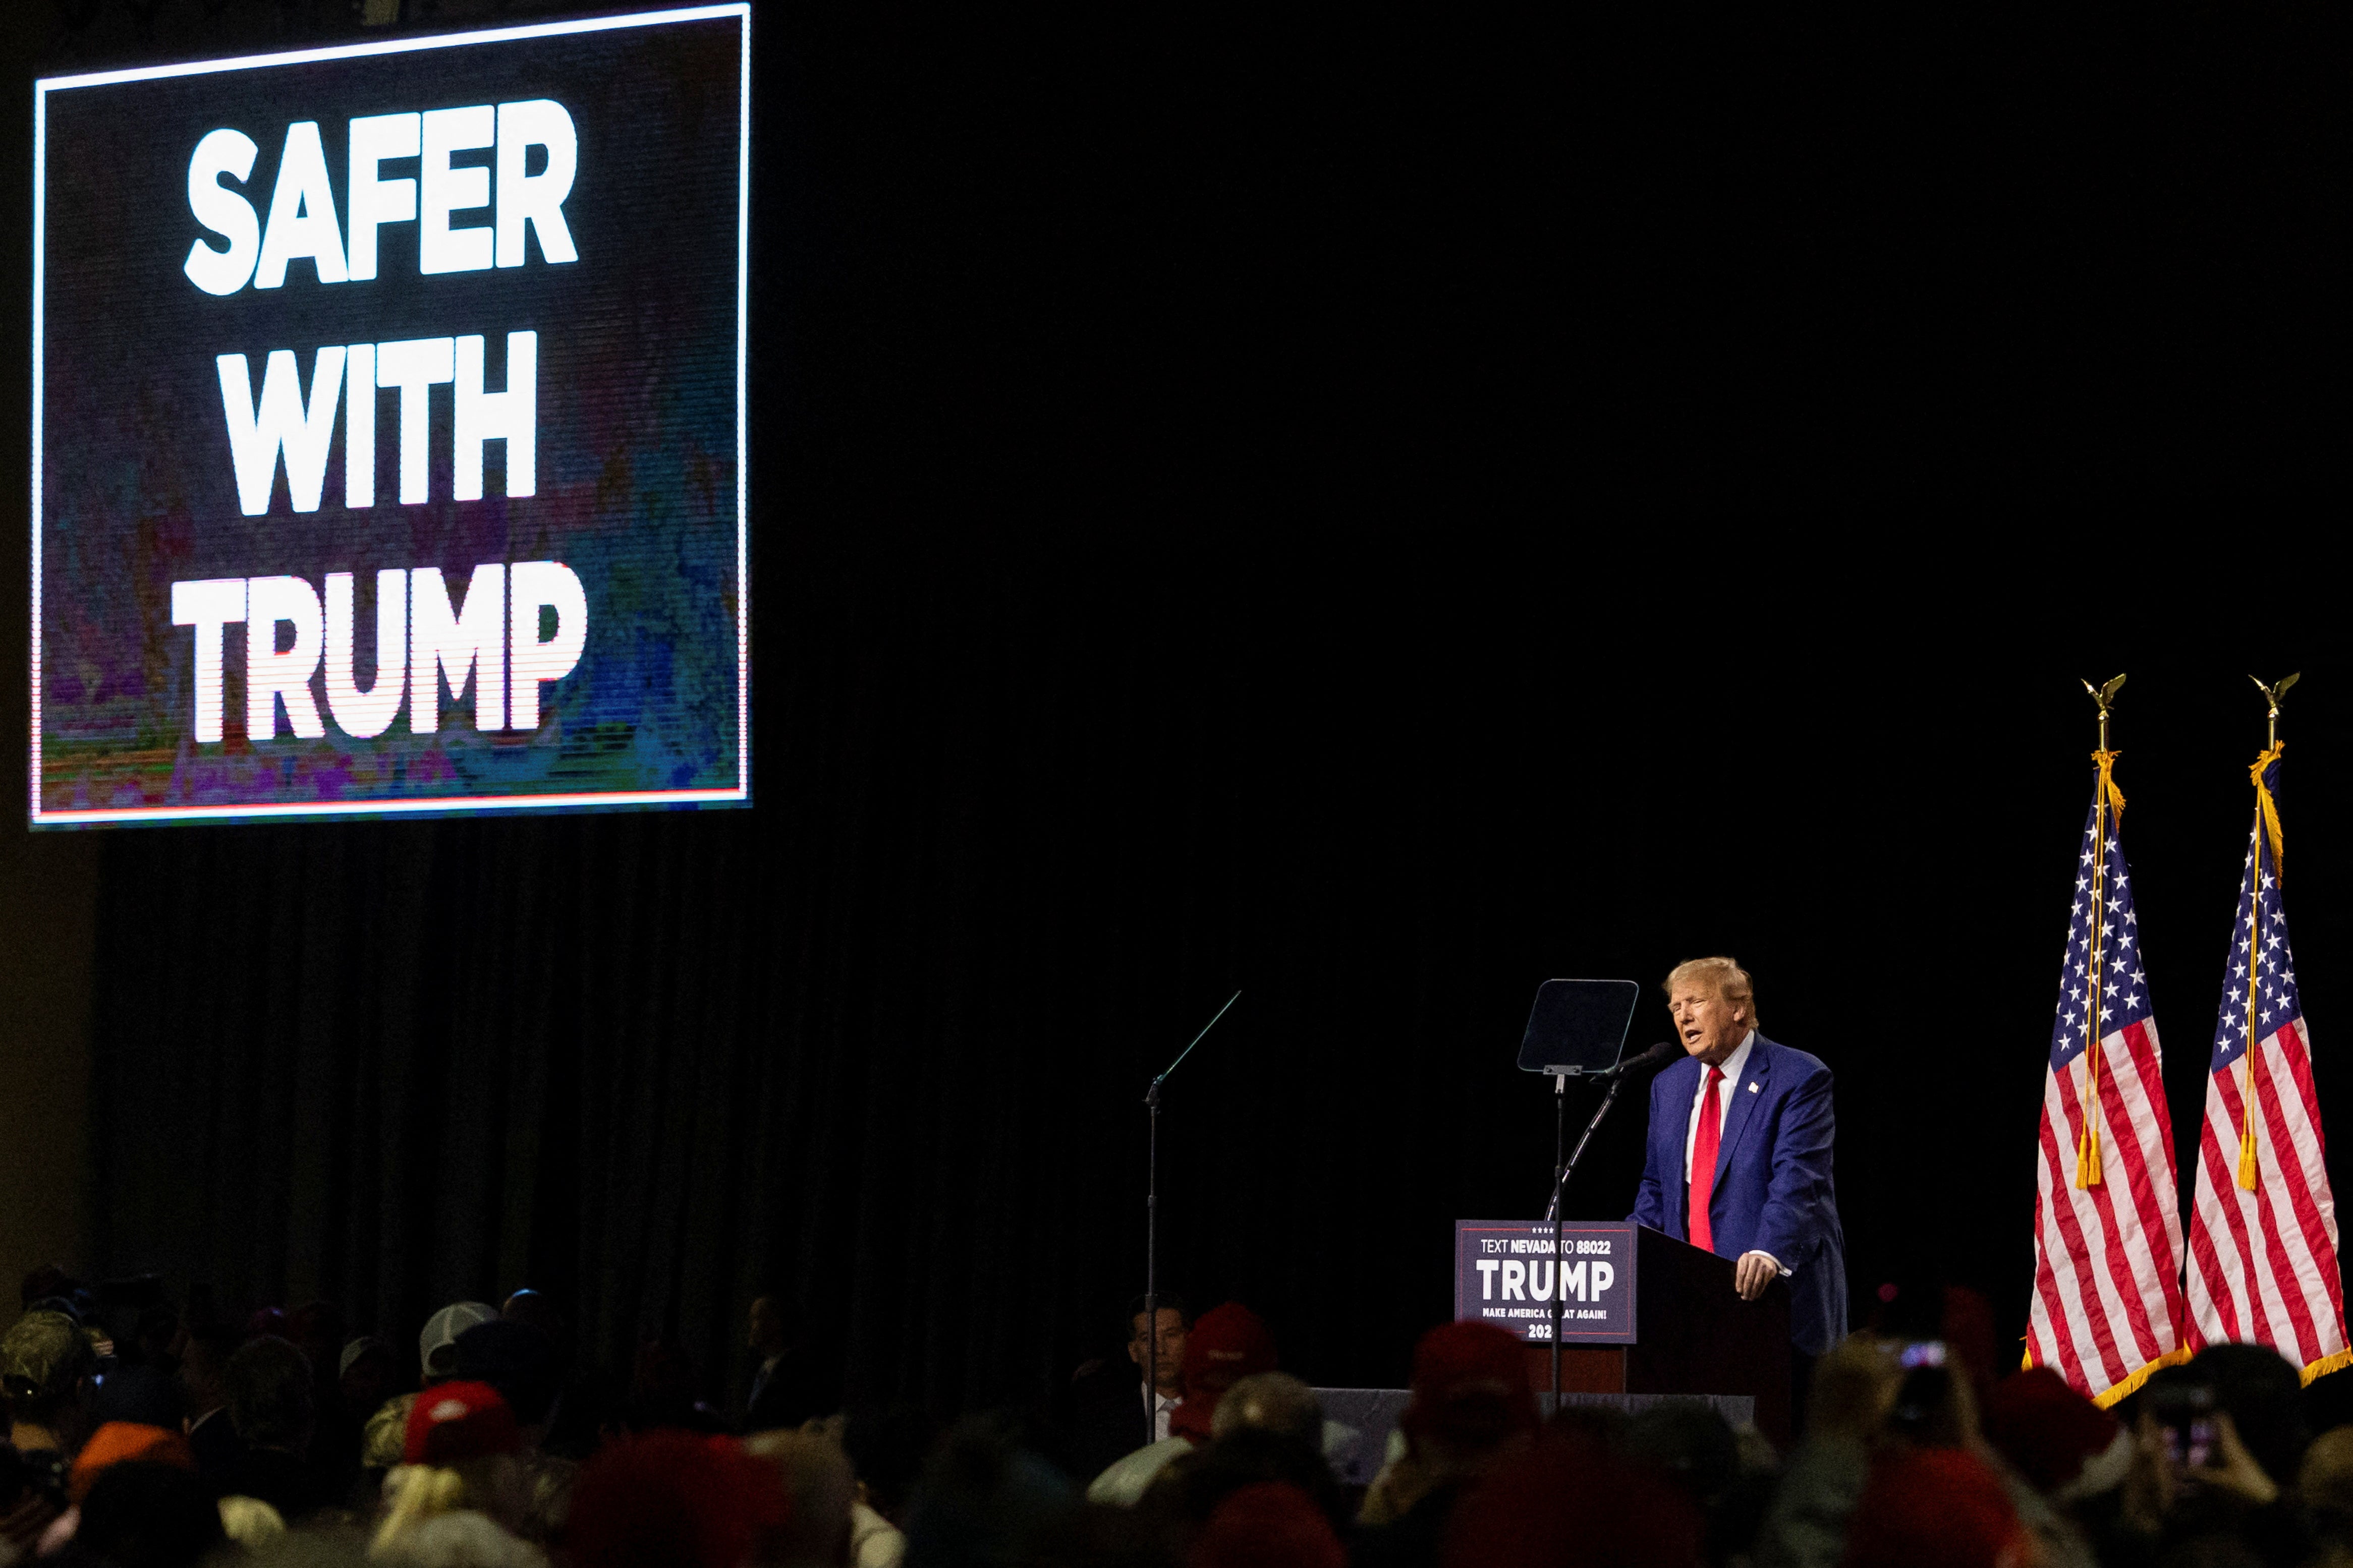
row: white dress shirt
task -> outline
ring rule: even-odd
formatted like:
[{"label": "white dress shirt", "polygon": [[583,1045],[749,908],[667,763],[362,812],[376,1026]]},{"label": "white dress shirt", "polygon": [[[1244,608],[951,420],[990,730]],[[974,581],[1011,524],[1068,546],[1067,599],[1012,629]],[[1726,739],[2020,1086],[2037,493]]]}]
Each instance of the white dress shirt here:
[{"label": "white dress shirt", "polygon": [[[1757,1037],[1755,1028],[1750,1029],[1738,1047],[1721,1065],[1723,1081],[1718,1085],[1717,1126],[1719,1147],[1734,1094],[1743,1090],[1742,1078]],[[1693,1174],[1691,1168],[1702,1111],[1706,1100],[1710,1073],[1704,1065],[1687,1122],[1684,1159],[1687,1184]],[[1753,1248],[1756,1254],[1770,1261],[1778,1274],[1786,1276],[1792,1272],[1771,1255]]]},{"label": "white dress shirt", "polygon": [[1160,1394],[1154,1397],[1154,1434],[1155,1442],[1169,1438],[1171,1415],[1179,1400],[1177,1396]]}]

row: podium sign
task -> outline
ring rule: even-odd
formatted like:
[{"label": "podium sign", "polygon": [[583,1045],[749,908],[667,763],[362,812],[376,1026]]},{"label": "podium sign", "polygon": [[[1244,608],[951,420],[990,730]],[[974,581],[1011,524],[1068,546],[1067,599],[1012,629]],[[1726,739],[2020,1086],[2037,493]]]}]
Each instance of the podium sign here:
[{"label": "podium sign", "polygon": [[1546,1221],[1460,1220],[1456,1226],[1456,1318],[1491,1322],[1534,1344],[1551,1342],[1555,1286],[1562,1286],[1561,1338],[1564,1344],[1631,1344],[1636,1342],[1636,1226],[1631,1223],[1566,1222],[1559,1227],[1561,1258],[1554,1258],[1554,1225]]}]

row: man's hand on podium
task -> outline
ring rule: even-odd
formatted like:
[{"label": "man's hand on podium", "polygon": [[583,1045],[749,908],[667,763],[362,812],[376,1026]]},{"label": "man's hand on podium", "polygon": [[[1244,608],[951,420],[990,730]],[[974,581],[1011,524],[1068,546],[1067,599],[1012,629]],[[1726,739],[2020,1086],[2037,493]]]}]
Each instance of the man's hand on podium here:
[{"label": "man's hand on podium", "polygon": [[1736,1261],[1735,1284],[1736,1291],[1744,1300],[1754,1301],[1759,1298],[1767,1287],[1781,1271],[1778,1261],[1765,1252],[1751,1250]]}]

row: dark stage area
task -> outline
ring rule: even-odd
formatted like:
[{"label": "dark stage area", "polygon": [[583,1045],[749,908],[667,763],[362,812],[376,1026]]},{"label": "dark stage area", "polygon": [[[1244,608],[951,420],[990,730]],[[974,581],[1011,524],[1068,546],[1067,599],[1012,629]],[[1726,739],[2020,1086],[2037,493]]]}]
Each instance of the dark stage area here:
[{"label": "dark stage area", "polygon": [[[1160,1276],[1198,1307],[1238,1299],[1271,1323],[1285,1366],[1320,1386],[1402,1386],[1416,1336],[1451,1316],[1452,1221],[1541,1213],[1553,1149],[1550,1085],[1513,1065],[1535,987],[1556,975],[1640,981],[1634,1047],[1668,1036],[1659,982],[1678,960],[1729,952],[1755,973],[1763,1027],[1836,1073],[1836,1173],[1857,1321],[1882,1280],[1945,1280],[1985,1292],[2005,1360],[2026,1326],[2037,1116],[2096,729],[2079,680],[2123,672],[2116,773],[2178,1142],[2192,1146],[2263,720],[2247,676],[2305,675],[2284,714],[2285,861],[2324,1113],[2351,1126],[2353,684],[2328,551],[2343,490],[2347,153],[2342,22],[2308,6],[2163,8],[2121,32],[1980,16],[1883,35],[1675,15],[1609,28],[1111,13],[1011,17],[759,5],[754,16],[752,805],[749,810],[121,831],[24,849],[92,878],[86,1168],[81,1271],[204,1283],[238,1309],[324,1299],[397,1341],[440,1304],[534,1286],[573,1304],[585,1352],[619,1366],[648,1334],[675,1341],[713,1401],[741,1394],[746,1304],[780,1294],[842,1346],[851,1394],[955,1411],[1049,1405],[1144,1287],[1145,1088],[1234,990],[1243,996],[1166,1089]],[[144,34],[121,10],[18,28],[43,73],[167,57],[211,25],[257,49],[357,35],[339,8],[163,5]],[[1638,1096],[1601,1131],[1568,1196],[1574,1217],[1623,1218],[1643,1157]],[[26,210],[26,131],[0,146],[0,207]],[[26,297],[22,245],[0,256],[0,296]],[[541,12],[446,8],[452,26]]]}]

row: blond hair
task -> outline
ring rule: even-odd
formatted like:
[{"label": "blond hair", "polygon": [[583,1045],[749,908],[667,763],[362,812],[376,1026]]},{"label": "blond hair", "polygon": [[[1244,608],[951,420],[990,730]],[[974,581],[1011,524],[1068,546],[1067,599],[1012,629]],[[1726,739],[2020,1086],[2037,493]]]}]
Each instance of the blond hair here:
[{"label": "blond hair", "polygon": [[388,1471],[384,1482],[385,1515],[371,1544],[371,1555],[381,1555],[423,1521],[470,1507],[472,1496],[464,1478],[452,1469],[427,1465],[400,1465]]},{"label": "blond hair", "polygon": [[396,1548],[407,1535],[427,1521],[460,1511],[481,1511],[505,1529],[517,1511],[517,1469],[511,1456],[493,1455],[460,1461],[454,1467],[403,1464],[391,1469],[385,1478],[383,1492],[384,1516],[370,1545],[370,1556],[382,1557]]},{"label": "blond hair", "polygon": [[406,1422],[418,1395],[411,1393],[393,1396],[372,1415],[364,1426],[362,1448],[363,1466],[388,1472],[404,1462]]},{"label": "blond hair", "polygon": [[1753,984],[1749,973],[1729,956],[1715,956],[1684,961],[1672,968],[1662,986],[1671,998],[1681,983],[1705,978],[1714,984],[1720,998],[1729,1005],[1746,1007],[1748,1026],[1761,1029],[1755,1003]]},{"label": "blond hair", "polygon": [[253,1548],[282,1537],[288,1532],[282,1515],[270,1504],[249,1496],[235,1494],[221,1497],[216,1504],[226,1535],[241,1547]]}]

